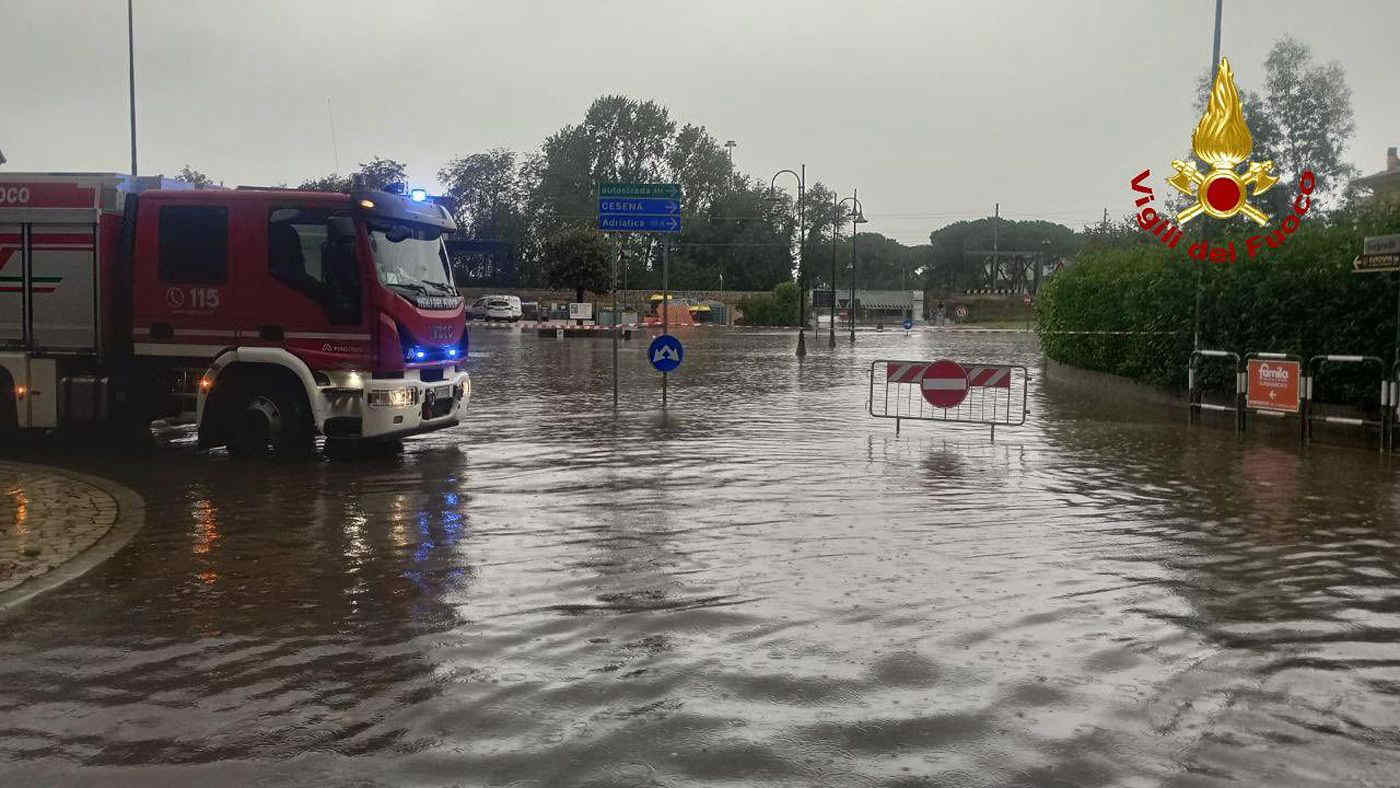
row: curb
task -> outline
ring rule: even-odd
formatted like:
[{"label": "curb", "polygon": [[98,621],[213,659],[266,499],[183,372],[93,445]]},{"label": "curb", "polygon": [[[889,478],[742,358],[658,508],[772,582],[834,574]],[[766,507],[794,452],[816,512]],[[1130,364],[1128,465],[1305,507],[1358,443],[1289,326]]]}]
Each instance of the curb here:
[{"label": "curb", "polygon": [[129,542],[145,523],[145,503],[141,496],[129,488],[106,479],[50,466],[6,460],[9,464],[53,475],[66,477],[91,485],[110,495],[117,504],[117,515],[111,527],[91,545],[42,575],[25,580],[18,585],[0,593],[0,616],[43,594],[81,576],[114,555]]}]

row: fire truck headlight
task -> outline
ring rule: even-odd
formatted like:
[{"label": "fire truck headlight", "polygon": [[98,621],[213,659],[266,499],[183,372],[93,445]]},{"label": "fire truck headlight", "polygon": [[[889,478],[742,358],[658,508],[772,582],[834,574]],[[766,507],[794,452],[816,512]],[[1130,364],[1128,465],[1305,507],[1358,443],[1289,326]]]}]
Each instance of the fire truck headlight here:
[{"label": "fire truck headlight", "polygon": [[392,389],[375,389],[368,392],[367,401],[370,406],[379,407],[405,407],[416,405],[418,400],[418,389],[409,387],[401,387]]}]

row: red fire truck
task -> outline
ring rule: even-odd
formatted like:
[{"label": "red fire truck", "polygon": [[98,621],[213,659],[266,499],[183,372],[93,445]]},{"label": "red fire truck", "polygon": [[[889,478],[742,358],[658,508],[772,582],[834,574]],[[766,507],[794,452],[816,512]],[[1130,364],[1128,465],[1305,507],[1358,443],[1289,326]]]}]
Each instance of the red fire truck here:
[{"label": "red fire truck", "polygon": [[307,452],[316,432],[333,439],[384,440],[458,425],[470,394],[464,302],[456,292],[442,236],[457,228],[447,211],[431,200],[380,191],[349,194],[254,188],[199,190],[163,179],[107,174],[0,173],[0,433],[22,429],[88,429],[106,422],[144,429],[153,419],[186,416],[197,422],[199,445],[244,454]]}]

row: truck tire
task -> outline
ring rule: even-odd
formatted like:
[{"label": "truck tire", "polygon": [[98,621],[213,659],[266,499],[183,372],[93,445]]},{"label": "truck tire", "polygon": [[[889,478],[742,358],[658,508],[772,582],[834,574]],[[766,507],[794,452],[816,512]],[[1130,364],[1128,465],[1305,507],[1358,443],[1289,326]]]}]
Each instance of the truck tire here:
[{"label": "truck tire", "polygon": [[269,449],[274,456],[284,459],[304,458],[311,454],[314,446],[310,413],[302,393],[279,381],[253,378],[241,385],[232,400],[232,406],[226,413],[224,431],[228,452],[236,456],[257,457],[268,455]]}]

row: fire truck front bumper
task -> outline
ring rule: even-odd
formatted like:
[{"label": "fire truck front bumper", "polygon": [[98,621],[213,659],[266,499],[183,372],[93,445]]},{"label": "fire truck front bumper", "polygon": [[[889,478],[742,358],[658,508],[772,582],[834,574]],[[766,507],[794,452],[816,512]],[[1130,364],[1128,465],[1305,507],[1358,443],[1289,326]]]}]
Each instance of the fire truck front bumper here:
[{"label": "fire truck front bumper", "polygon": [[341,386],[322,388],[324,418],[319,426],[322,433],[328,437],[367,440],[385,440],[452,427],[458,424],[465,413],[471,392],[471,381],[467,372],[452,372],[451,367],[441,380],[427,381],[421,379],[421,370],[409,370],[402,379],[366,378],[356,396]]}]

